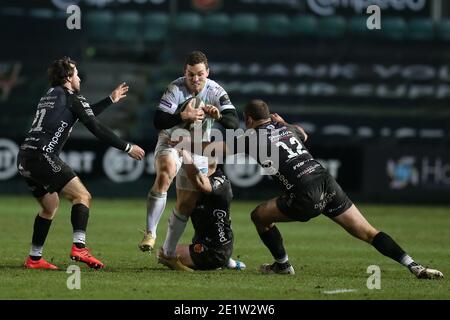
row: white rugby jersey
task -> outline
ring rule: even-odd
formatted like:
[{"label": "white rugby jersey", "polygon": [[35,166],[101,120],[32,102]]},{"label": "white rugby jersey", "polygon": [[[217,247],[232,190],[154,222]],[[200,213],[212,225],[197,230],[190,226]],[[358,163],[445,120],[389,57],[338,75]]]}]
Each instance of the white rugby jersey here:
[{"label": "white rugby jersey", "polygon": [[[158,109],[169,114],[174,114],[179,111],[182,103],[188,99],[194,96],[188,89],[185,81],[185,77],[180,77],[172,82],[165,91],[158,106]],[[212,105],[218,108],[220,112],[229,109],[236,109],[231,102],[227,93],[221,86],[211,79],[206,79],[205,86],[197,96],[207,104]],[[204,132],[204,141],[209,140],[210,132],[214,119],[207,116],[204,122],[204,126],[208,132]],[[163,130],[169,135],[176,129],[182,127],[184,124],[180,124],[168,129]]]}]

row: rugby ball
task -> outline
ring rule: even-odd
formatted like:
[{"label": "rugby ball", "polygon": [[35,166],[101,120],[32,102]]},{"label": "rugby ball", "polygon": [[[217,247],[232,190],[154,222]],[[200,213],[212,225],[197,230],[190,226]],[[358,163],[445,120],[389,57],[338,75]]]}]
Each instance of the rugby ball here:
[{"label": "rugby ball", "polygon": [[[205,102],[201,99],[198,97],[192,97],[183,102],[180,108],[180,113],[184,110],[192,99],[194,99],[195,100],[193,106],[194,109],[199,109],[204,107],[205,106]],[[187,122],[184,123],[183,128],[190,130],[194,128],[194,126],[202,126],[202,125],[205,120],[202,121],[196,121],[195,123]]]},{"label": "rugby ball", "polygon": [[201,99],[198,97],[192,97],[183,102],[180,108],[180,112],[184,111],[184,110],[190,101],[193,99],[195,100],[193,108],[194,107],[195,109],[202,108],[204,105],[205,107],[205,102]]}]

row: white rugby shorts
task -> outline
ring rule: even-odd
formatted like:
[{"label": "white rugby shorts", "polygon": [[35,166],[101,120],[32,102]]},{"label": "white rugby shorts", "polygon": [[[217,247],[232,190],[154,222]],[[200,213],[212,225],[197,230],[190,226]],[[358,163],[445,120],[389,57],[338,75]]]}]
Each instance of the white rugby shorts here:
[{"label": "white rugby shorts", "polygon": [[[163,131],[161,131],[158,137],[158,141],[155,150],[155,159],[159,156],[168,156],[173,159],[176,165],[176,188],[181,190],[196,191],[198,190],[191,182],[188,177],[186,172],[182,167],[183,159],[175,148],[171,147],[168,142],[169,138],[168,134]],[[192,156],[194,164],[201,172],[206,174],[208,171],[208,158],[204,156],[193,154]]]}]

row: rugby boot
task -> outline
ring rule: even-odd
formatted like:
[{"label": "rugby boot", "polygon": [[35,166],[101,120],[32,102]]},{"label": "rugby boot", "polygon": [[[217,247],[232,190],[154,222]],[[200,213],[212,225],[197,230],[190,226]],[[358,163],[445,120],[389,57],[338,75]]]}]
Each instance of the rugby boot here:
[{"label": "rugby boot", "polygon": [[409,270],[419,279],[443,279],[444,277],[443,273],[438,270],[424,267],[421,265],[413,263],[415,264],[411,266],[410,265]]},{"label": "rugby boot", "polygon": [[285,274],[294,275],[295,273],[294,269],[290,263],[289,262],[281,263],[275,262],[271,264],[265,264],[261,265],[260,270],[263,274]]},{"label": "rugby boot", "polygon": [[88,248],[77,248],[75,244],[73,244],[72,247],[70,257],[71,259],[76,261],[85,263],[90,267],[96,269],[100,269],[104,267],[104,264],[93,256]]},{"label": "rugby boot", "polygon": [[32,260],[30,256],[29,255],[24,264],[24,267],[28,269],[41,269],[58,270],[58,267],[48,262],[43,258],[41,258],[38,260]]},{"label": "rugby boot", "polygon": [[144,235],[143,239],[141,241],[138,245],[139,249],[144,252],[152,252],[154,248],[156,238],[154,237],[150,231],[149,232],[143,231]]},{"label": "rugby boot", "polygon": [[227,266],[228,269],[242,270],[246,269],[246,266],[244,262],[237,260],[232,259],[234,258],[229,258],[229,260]]},{"label": "rugby boot", "polygon": [[181,263],[178,256],[174,257],[169,257],[165,255],[162,248],[160,248],[157,254],[158,263],[160,263],[164,265],[173,270],[189,272],[193,272],[194,270],[188,267]]}]

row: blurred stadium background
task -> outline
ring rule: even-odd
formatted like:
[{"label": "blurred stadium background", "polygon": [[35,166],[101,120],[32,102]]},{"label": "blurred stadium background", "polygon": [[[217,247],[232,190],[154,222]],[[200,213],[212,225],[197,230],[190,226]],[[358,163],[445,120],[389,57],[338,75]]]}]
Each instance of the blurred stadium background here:
[{"label": "blurred stadium background", "polygon": [[[28,193],[15,168],[17,147],[30,125],[38,99],[47,89],[46,67],[56,58],[67,54],[77,61],[83,79],[82,92],[92,102],[104,97],[122,80],[132,86],[128,98],[101,116],[101,120],[113,127],[125,138],[142,143],[149,152],[145,163],[138,163],[102,146],[82,125],[76,127],[63,155],[86,182],[95,196],[144,196],[153,179],[153,151],[157,134],[152,125],[152,116],[161,95],[168,83],[182,74],[183,56],[194,49],[204,50],[210,61],[211,77],[224,86],[238,110],[251,98],[260,97],[267,100],[274,111],[305,127],[310,134],[309,149],[327,165],[334,176],[354,199],[375,202],[410,202],[449,203],[450,177],[449,129],[450,67],[450,6],[448,1],[426,0],[372,1],[381,5],[382,30],[367,30],[364,1],[272,0],[65,0],[33,1],[2,1],[0,12],[0,30],[2,42],[0,53],[0,193],[15,194]],[[234,183],[236,198],[247,199],[274,193],[267,184],[267,177],[260,176],[256,165],[226,167]],[[81,29],[69,30],[66,26],[68,4],[77,4],[81,9]],[[254,188],[264,191],[255,193]]]},{"label": "blurred stadium background", "polygon": [[[449,299],[447,280],[438,284],[409,281],[413,277],[393,262],[352,238],[322,216],[307,224],[284,224],[280,226],[293,264],[298,267],[299,278],[265,280],[263,286],[256,266],[271,259],[251,225],[248,214],[258,201],[277,195],[266,176],[259,175],[257,165],[225,166],[234,186],[233,221],[236,238],[235,251],[250,267],[238,275],[233,271],[207,274],[180,275],[166,270],[135,249],[140,237],[135,228],[144,222],[145,198],[154,178],[153,155],[157,134],[152,124],[153,113],[161,95],[168,83],[181,75],[184,55],[193,50],[204,50],[210,61],[210,77],[224,86],[239,111],[249,99],[259,97],[268,101],[273,111],[304,127],[310,135],[308,149],[322,160],[354,201],[372,203],[361,208],[375,225],[390,233],[425,264],[434,265],[448,275],[449,208],[450,174],[450,2],[435,0],[388,0],[370,2],[381,5],[381,30],[367,30],[365,7],[370,1],[318,0],[2,0],[0,8],[0,216],[2,255],[0,298],[33,298],[274,299],[323,298],[322,289],[357,288],[360,292],[348,295],[349,299],[423,298]],[[147,152],[146,161],[138,162],[102,145],[81,125],[76,125],[62,156],[78,173],[93,195],[95,206],[89,237],[95,251],[109,266],[103,273],[83,273],[83,288],[89,289],[78,293],[66,289],[66,273],[28,273],[20,269],[28,249],[36,205],[17,173],[15,162],[18,147],[31,123],[38,100],[47,89],[46,70],[51,61],[65,55],[77,60],[82,79],[82,93],[92,102],[104,97],[120,82],[127,81],[131,88],[126,100],[109,108],[100,118],[123,137],[144,146]],[[69,265],[67,249],[70,245],[69,203],[61,202],[61,215],[50,234],[46,253],[58,266]],[[366,290],[366,269],[369,263],[383,264],[383,291]],[[69,30],[66,26],[68,4],[77,4],[81,9],[81,29]],[[163,218],[158,241],[162,243],[167,221]],[[188,230],[182,241],[188,241],[193,230]],[[397,203],[385,207],[379,203]]]}]

